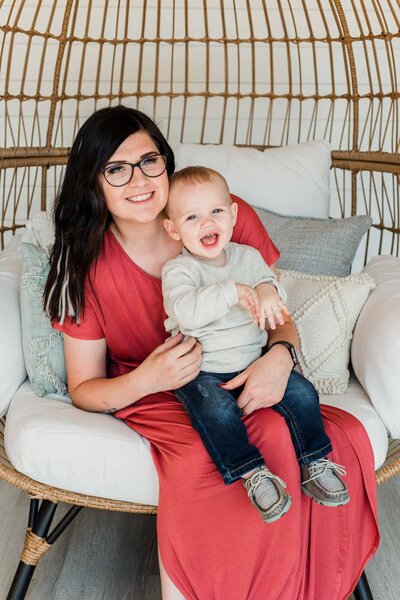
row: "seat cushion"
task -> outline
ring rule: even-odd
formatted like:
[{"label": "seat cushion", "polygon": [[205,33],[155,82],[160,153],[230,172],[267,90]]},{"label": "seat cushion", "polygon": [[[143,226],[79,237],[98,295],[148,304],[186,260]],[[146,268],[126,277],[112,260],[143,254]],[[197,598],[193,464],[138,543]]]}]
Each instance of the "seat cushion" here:
[{"label": "seat cushion", "polygon": [[66,396],[50,395],[38,398],[27,379],[17,391],[12,400],[7,416],[5,434],[5,446],[10,461],[17,470],[40,482],[76,492],[101,497],[153,505],[158,504],[158,479],[151,455],[149,443],[123,423],[110,415],[87,412],[74,407]]},{"label": "seat cushion", "polygon": [[374,455],[374,459],[375,469],[377,469],[384,463],[388,449],[388,434],[385,426],[375,410],[368,396],[360,384],[355,378],[351,378],[344,394],[321,395],[320,400],[321,404],[332,406],[342,409],[356,417],[363,425],[370,440]]},{"label": "seat cushion", "polygon": [[[5,440],[7,453],[12,463],[17,470],[38,481],[72,491],[107,498],[156,505],[158,501],[158,481],[148,442],[121,422],[109,415],[86,412],[72,406],[65,397],[54,395],[38,398],[32,390],[30,383],[25,382],[14,396],[7,416]],[[383,461],[387,450],[387,436],[385,428],[359,384],[352,383],[345,395],[328,396],[322,397],[322,402],[343,408],[355,415],[364,425],[371,440],[377,468]]]}]

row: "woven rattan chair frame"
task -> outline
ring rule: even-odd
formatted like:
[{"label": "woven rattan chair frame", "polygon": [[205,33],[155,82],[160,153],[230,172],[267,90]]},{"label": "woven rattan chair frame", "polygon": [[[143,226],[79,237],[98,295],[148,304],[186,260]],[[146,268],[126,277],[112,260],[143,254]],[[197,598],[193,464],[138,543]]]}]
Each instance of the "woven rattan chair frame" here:
[{"label": "woven rattan chair frame", "polygon": [[[313,0],[305,2],[294,0],[244,0],[189,2],[106,0],[102,3],[84,3],[73,0],[59,2],[16,0],[0,0],[0,249],[35,210],[50,208],[61,178],[72,140],[85,118],[98,107],[122,103],[142,109],[155,119],[171,141],[226,144],[263,148],[323,138],[331,141],[336,198],[330,214],[336,217],[369,213],[374,221],[365,245],[364,260],[377,254],[400,255],[400,168],[399,121],[400,33],[399,0]],[[13,470],[2,448],[1,478],[27,492],[35,500],[122,511],[155,513],[155,507],[89,497],[40,484]],[[392,441],[387,461],[376,474],[380,485],[400,472],[400,446]],[[28,565],[35,562],[47,544],[28,536],[23,558]]]}]

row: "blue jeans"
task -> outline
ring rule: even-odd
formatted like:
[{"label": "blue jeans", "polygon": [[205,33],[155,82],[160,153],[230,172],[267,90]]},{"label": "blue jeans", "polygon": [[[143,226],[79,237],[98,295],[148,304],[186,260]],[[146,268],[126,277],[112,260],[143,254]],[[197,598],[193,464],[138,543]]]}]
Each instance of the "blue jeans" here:
[{"label": "blue jeans", "polygon": [[[239,372],[227,373],[214,373],[201,371],[195,379],[174,392],[189,415],[193,426],[199,433],[207,450],[226,484],[232,483],[251,470],[265,464],[264,458],[256,447],[249,442],[246,428],[241,418],[242,414],[236,402],[244,386],[231,391],[225,390],[217,385],[233,378]],[[272,408],[284,417],[289,428],[299,464],[304,465],[327,455],[332,449],[330,442],[323,425],[318,394],[312,384],[299,373],[292,371],[282,400]]]}]

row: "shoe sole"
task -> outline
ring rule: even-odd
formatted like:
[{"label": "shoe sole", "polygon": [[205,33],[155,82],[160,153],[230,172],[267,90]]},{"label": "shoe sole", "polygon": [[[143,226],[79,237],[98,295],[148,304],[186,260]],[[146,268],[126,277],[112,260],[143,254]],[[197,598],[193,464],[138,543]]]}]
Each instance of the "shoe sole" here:
[{"label": "shoe sole", "polygon": [[262,517],[263,521],[267,523],[271,523],[276,521],[278,520],[287,513],[291,505],[292,501],[291,497],[289,495],[286,503],[280,512],[276,515],[272,517],[268,518],[266,518]]},{"label": "shoe sole", "polygon": [[349,496],[344,500],[340,501],[336,501],[322,500],[315,496],[306,488],[302,487],[302,489],[303,493],[320,505],[328,507],[337,507],[346,505],[350,500],[350,496]]}]

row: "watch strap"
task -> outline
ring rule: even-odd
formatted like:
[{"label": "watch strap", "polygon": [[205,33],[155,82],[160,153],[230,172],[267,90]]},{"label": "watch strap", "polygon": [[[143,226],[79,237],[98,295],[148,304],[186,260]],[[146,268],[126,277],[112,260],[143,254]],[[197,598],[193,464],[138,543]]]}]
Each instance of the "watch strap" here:
[{"label": "watch strap", "polygon": [[298,365],[298,359],[296,351],[294,345],[289,342],[283,340],[280,340],[273,342],[270,346],[268,350],[271,350],[271,348],[277,345],[281,345],[287,348],[292,359],[293,363],[293,368]]}]

